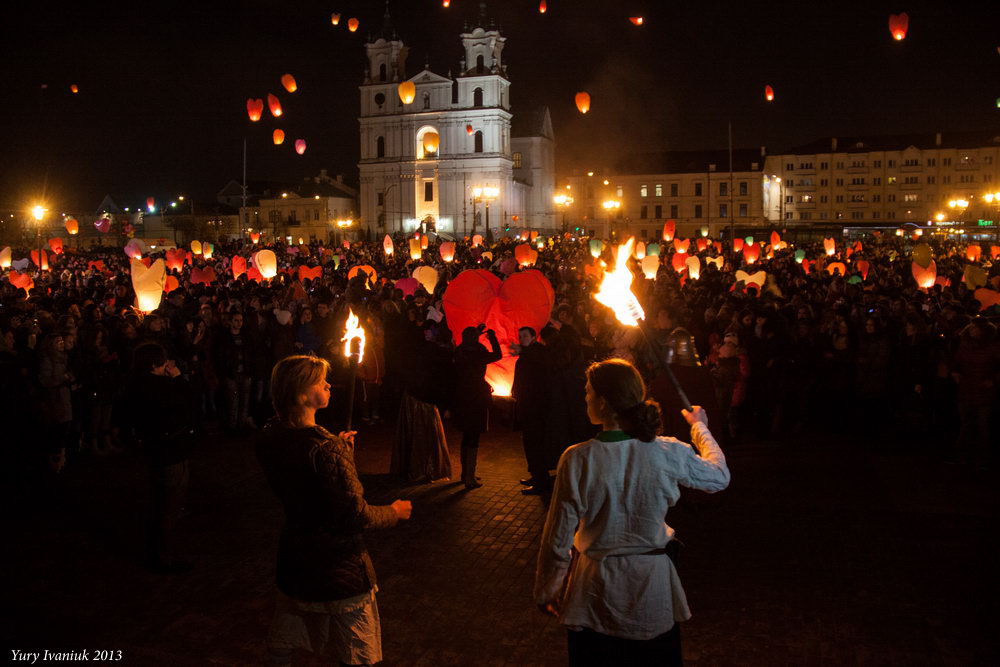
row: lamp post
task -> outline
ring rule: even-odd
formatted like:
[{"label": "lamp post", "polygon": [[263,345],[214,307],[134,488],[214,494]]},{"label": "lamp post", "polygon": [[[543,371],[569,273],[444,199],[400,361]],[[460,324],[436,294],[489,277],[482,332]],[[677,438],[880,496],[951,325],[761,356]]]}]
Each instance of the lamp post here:
[{"label": "lamp post", "polygon": [[483,202],[485,206],[485,226],[488,239],[492,237],[489,224],[489,204],[497,199],[499,195],[499,188],[490,186],[482,187],[478,186],[473,188],[473,235],[475,232],[476,223],[475,212],[475,202]]},{"label": "lamp post", "polygon": [[611,221],[615,211],[619,210],[621,206],[621,201],[616,199],[610,199],[604,201],[602,205],[607,212],[607,216],[606,229],[604,237],[605,239],[610,240],[611,230]]},{"label": "lamp post", "polygon": [[566,233],[566,210],[575,200],[571,197],[564,194],[554,195],[553,200],[556,206],[562,210],[562,219],[561,232]]},{"label": "lamp post", "polygon": [[341,234],[346,235],[347,231],[353,223],[353,219],[348,218],[346,219],[340,219],[336,222],[338,229],[337,239],[336,242],[339,245],[341,242]]},{"label": "lamp post", "polygon": [[37,205],[32,208],[32,214],[36,221],[36,238],[38,267],[38,275],[41,276],[42,264],[41,228],[43,220],[45,216],[46,209],[42,205]]}]

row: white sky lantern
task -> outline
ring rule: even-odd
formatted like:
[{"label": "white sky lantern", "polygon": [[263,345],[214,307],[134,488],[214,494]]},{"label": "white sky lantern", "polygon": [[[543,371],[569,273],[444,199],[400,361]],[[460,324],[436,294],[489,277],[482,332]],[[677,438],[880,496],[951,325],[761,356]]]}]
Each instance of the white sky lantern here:
[{"label": "white sky lantern", "polygon": [[645,277],[648,279],[653,280],[656,278],[660,263],[660,257],[652,255],[646,255],[641,261],[641,267]]},{"label": "white sky lantern", "polygon": [[0,252],[0,268],[5,269],[10,269],[12,262],[12,253],[10,247],[4,247]]},{"label": "white sky lantern", "polygon": [[421,266],[414,270],[412,277],[416,279],[424,288],[428,294],[433,294],[439,278],[438,271],[432,267],[428,266]]},{"label": "white sky lantern", "polygon": [[701,262],[699,256],[689,256],[686,261],[689,276],[692,280],[696,280],[700,278]]},{"label": "white sky lantern", "polygon": [[166,273],[164,259],[157,259],[148,269],[139,259],[131,258],[130,263],[133,288],[136,294],[136,309],[143,313],[149,313],[157,309],[160,304],[165,284]]},{"label": "white sky lantern", "polygon": [[257,268],[263,278],[268,279],[274,278],[277,272],[277,263],[275,253],[269,249],[265,249],[255,253],[252,257],[253,265]]},{"label": "white sky lantern", "polygon": [[394,247],[393,242],[389,235],[386,235],[383,240],[383,247],[384,251],[387,256],[391,256],[394,251]]}]

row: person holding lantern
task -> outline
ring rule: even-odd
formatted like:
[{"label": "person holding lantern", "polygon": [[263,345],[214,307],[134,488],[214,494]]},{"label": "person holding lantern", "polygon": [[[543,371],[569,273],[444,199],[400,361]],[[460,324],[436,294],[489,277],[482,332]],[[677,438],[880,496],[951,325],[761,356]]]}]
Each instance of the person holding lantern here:
[{"label": "person holding lantern", "polygon": [[[476,327],[466,327],[462,333],[462,341],[455,353],[455,388],[453,409],[457,423],[463,435],[461,446],[462,479],[467,489],[474,489],[482,486],[481,481],[475,476],[480,435],[485,430],[491,398],[492,388],[485,379],[486,367],[502,358],[502,353],[496,333],[481,323]],[[478,341],[484,331],[490,344],[490,351]]]},{"label": "person holding lantern", "polygon": [[397,500],[390,505],[369,506],[355,468],[352,430],[335,436],[316,423],[316,411],[328,406],[330,397],[329,364],[324,359],[301,355],[284,358],[273,368],[270,387],[276,417],[268,423],[255,449],[271,488],[284,505],[285,519],[277,555],[278,604],[266,643],[274,664],[290,664],[293,649],[301,648],[339,660],[343,664],[373,664],[381,661],[381,631],[375,594],[378,590],[375,573],[361,534],[366,530],[391,527],[411,517],[411,501]]},{"label": "person holding lantern", "polygon": [[604,428],[594,439],[569,447],[559,461],[554,491],[541,541],[533,596],[542,611],[558,617],[567,628],[570,665],[615,664],[642,665],[682,664],[678,622],[691,618],[687,603],[672,557],[674,532],[663,520],[668,510],[680,498],[680,486],[711,492],[725,490],[731,478],[722,452],[708,428],[706,413],[698,406],[682,413],[690,425],[693,447],[672,438],[655,436],[661,424],[658,404],[646,398],[646,388],[636,367],[622,359],[612,359],[591,365],[587,371],[586,399],[591,422]]}]

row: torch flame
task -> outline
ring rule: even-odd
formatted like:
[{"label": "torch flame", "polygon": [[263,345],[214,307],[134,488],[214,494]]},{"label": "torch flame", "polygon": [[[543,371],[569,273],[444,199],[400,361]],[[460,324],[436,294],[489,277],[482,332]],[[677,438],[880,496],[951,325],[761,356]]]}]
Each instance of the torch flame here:
[{"label": "torch flame", "polygon": [[351,357],[351,341],[356,338],[359,340],[358,364],[362,361],[365,347],[365,333],[359,322],[359,318],[354,314],[351,308],[346,323],[344,338],[340,339],[345,343],[344,348],[344,357]]},{"label": "torch flame", "polygon": [[615,270],[610,272],[606,271],[599,290],[595,296],[596,300],[613,311],[617,319],[626,326],[638,326],[639,320],[644,319],[644,311],[630,288],[633,279],[633,275],[627,266],[627,260],[631,256],[634,238],[630,238],[626,243],[618,247]]}]

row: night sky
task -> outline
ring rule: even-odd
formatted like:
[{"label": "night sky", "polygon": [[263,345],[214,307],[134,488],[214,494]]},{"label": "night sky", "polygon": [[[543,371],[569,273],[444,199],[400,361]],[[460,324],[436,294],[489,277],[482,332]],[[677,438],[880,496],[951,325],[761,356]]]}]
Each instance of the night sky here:
[{"label": "night sky", "polygon": [[[3,82],[0,210],[18,209],[43,196],[53,209],[92,213],[105,193],[115,193],[134,205],[183,193],[208,201],[230,178],[240,179],[244,136],[248,146],[248,178],[296,181],[325,169],[355,181],[358,152],[358,87],[363,77],[365,36],[381,29],[383,0],[320,2],[145,2],[60,5],[35,0],[5,16],[2,50]],[[773,150],[832,135],[971,130],[1000,131],[1000,37],[997,12],[981,5],[892,6],[879,3],[732,3],[619,0],[549,0],[547,14],[539,15],[536,1],[489,2],[489,12],[504,31],[514,109],[549,105],[557,139],[557,167],[599,169],[629,150],[724,148],[727,121],[732,119],[736,147],[767,145]],[[427,57],[435,72],[458,71],[462,22],[479,14],[477,0],[453,0],[446,10],[439,0],[393,0],[393,23],[410,48],[407,75],[418,73]],[[286,115],[250,124],[245,109],[246,97],[265,98],[270,91],[282,98]],[[887,28],[888,14],[906,10],[911,16],[906,40],[894,43]],[[576,111],[572,96],[582,89],[592,94],[592,110],[584,117]],[[287,71],[295,76],[300,90],[286,94],[278,79]],[[286,130],[286,144],[276,148],[269,139],[274,126]],[[306,138],[309,149],[300,157],[291,146],[296,138]],[[352,35],[345,26],[349,16],[358,16],[362,27]],[[777,99],[766,104],[762,90],[770,83]],[[637,28],[627,21],[630,15],[643,15],[646,24]],[[329,24],[333,10],[343,14],[339,27]]]}]

